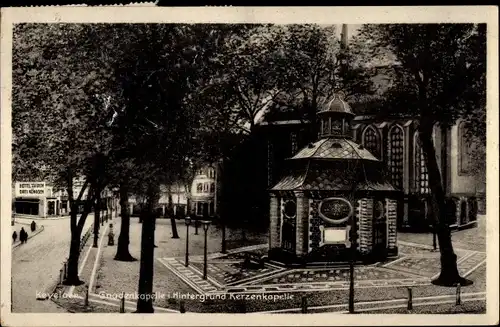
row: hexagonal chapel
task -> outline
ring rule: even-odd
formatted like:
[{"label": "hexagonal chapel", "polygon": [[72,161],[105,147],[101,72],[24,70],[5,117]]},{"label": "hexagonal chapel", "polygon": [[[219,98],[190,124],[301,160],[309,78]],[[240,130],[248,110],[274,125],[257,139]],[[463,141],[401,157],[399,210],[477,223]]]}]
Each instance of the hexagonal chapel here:
[{"label": "hexagonal chapel", "polygon": [[397,255],[396,224],[401,193],[388,182],[385,176],[383,163],[361,145],[354,142],[351,136],[351,122],[354,116],[349,104],[338,94],[330,100],[325,102],[317,113],[318,140],[301,149],[292,157],[287,160],[287,169],[285,175],[270,190],[270,221],[269,258],[276,261],[297,262],[309,264],[345,262],[353,256],[351,247],[355,241],[356,258],[371,262],[381,260],[389,256]]}]

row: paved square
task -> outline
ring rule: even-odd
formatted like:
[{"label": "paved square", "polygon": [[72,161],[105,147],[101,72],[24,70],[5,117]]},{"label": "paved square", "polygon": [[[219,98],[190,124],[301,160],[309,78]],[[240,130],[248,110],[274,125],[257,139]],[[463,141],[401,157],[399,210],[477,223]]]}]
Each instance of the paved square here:
[{"label": "paved square", "polygon": [[[322,291],[336,289],[345,289],[349,287],[349,269],[346,265],[333,268],[302,268],[298,269],[284,268],[267,263],[262,267],[247,268],[243,264],[246,253],[250,251],[255,254],[264,255],[267,251],[266,244],[245,249],[237,250],[229,254],[212,254],[208,260],[207,270],[208,280],[202,280],[203,264],[202,257],[198,256],[191,259],[189,267],[185,267],[182,258],[161,258],[160,261],[186,283],[199,293],[230,293],[310,291]],[[367,288],[406,286],[429,285],[432,278],[436,277],[440,270],[440,254],[429,247],[416,244],[402,242],[399,247],[400,251],[400,257],[387,262],[369,266],[356,266],[354,276],[355,286]],[[471,273],[485,262],[486,256],[484,252],[456,249],[458,266],[462,275],[466,276]]]}]

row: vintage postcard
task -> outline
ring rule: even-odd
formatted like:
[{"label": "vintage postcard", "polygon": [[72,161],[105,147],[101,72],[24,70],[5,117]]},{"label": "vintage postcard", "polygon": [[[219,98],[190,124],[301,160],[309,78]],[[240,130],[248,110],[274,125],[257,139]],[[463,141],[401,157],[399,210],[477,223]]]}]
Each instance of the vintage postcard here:
[{"label": "vintage postcard", "polygon": [[485,6],[413,7],[159,7],[139,6],[1,8],[1,324],[6,326],[249,325],[485,325],[498,323],[498,8]]}]

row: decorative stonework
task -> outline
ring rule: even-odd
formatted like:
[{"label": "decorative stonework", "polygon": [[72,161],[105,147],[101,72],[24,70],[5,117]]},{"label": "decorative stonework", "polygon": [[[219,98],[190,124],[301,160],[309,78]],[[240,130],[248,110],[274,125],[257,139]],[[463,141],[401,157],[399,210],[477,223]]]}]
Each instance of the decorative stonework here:
[{"label": "decorative stonework", "polygon": [[357,214],[357,223],[358,245],[358,249],[361,254],[369,254],[372,250],[373,243],[372,239],[373,231],[373,199],[366,198],[358,199]]},{"label": "decorative stonework", "polygon": [[308,201],[303,192],[295,192],[296,202],[296,255],[303,255],[306,251],[304,244],[308,244],[306,236],[307,233],[303,232],[307,230],[308,210]]},{"label": "decorative stonework", "polygon": [[458,226],[460,225],[461,215],[461,203],[462,199],[454,199],[456,206],[456,214],[455,218],[456,218],[455,224]]},{"label": "decorative stonework", "polygon": [[385,213],[387,221],[387,249],[392,250],[396,249],[397,245],[397,201],[392,199],[386,199],[386,213]]},{"label": "decorative stonework", "polygon": [[320,201],[318,200],[310,200],[309,223],[309,252],[316,249],[320,246],[321,238],[321,232],[319,227],[321,224],[322,220],[319,216],[318,212],[318,208]]},{"label": "decorative stonework", "polygon": [[270,223],[269,248],[275,248],[280,246],[280,224],[281,226],[280,219],[280,200],[275,194],[271,194],[270,199]]}]

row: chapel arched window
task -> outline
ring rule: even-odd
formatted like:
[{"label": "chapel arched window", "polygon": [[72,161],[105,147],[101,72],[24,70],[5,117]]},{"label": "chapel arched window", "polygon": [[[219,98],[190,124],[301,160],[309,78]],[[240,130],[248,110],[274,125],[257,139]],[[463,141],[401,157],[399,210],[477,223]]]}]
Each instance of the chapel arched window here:
[{"label": "chapel arched window", "polygon": [[362,141],[363,146],[371,153],[376,157],[380,159],[380,152],[381,154],[380,147],[381,143],[379,138],[379,134],[377,132],[372,126],[368,126],[364,131]]},{"label": "chapel arched window", "polygon": [[423,151],[420,142],[418,135],[418,132],[415,132],[414,139],[414,168],[415,166],[414,175],[414,188],[416,192],[422,194],[426,194],[430,193],[428,172]]},{"label": "chapel arched window", "polygon": [[201,183],[198,183],[197,186],[197,192],[200,193],[203,191],[203,187]]},{"label": "chapel arched window", "polygon": [[215,192],[215,183],[211,183],[210,186],[210,192],[213,193]]},{"label": "chapel arched window", "polygon": [[404,132],[401,126],[395,125],[389,132],[388,157],[388,161],[389,175],[392,183],[397,189],[402,189],[403,185],[404,154]]}]

